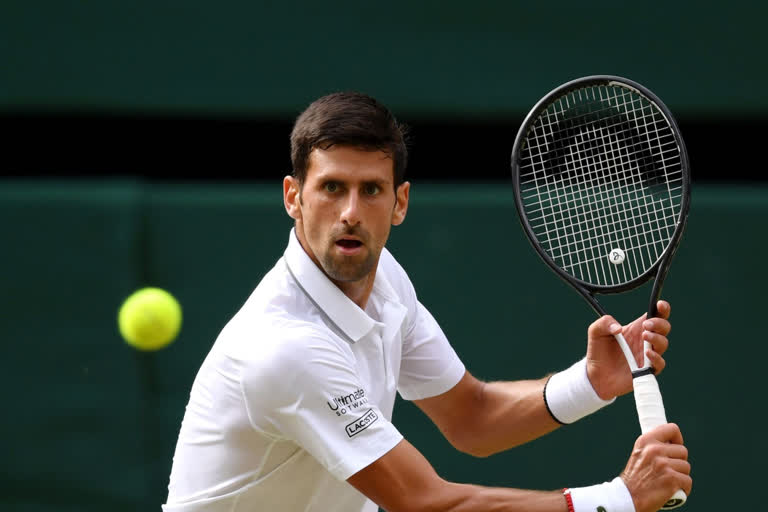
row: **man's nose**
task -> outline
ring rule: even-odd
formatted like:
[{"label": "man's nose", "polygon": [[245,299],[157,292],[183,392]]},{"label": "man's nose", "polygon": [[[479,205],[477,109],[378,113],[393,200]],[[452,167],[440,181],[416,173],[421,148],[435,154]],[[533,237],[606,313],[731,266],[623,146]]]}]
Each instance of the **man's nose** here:
[{"label": "man's nose", "polygon": [[360,220],[360,201],[359,194],[353,191],[347,195],[341,214],[341,221],[346,224],[351,225],[357,225]]}]

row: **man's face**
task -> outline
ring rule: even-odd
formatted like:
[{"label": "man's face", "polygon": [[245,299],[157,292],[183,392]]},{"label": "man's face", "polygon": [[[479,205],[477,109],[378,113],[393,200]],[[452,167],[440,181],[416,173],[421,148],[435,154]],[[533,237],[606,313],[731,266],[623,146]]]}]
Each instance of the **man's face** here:
[{"label": "man's face", "polygon": [[393,161],[383,151],[369,151],[349,146],[332,146],[326,150],[314,149],[310,155],[309,166],[302,188],[292,176],[284,179],[284,201],[289,215],[295,219],[298,237],[310,257],[334,282],[355,282],[373,275],[382,249],[387,241],[392,225],[399,225],[404,219],[407,208],[409,187],[407,182],[394,189]]}]

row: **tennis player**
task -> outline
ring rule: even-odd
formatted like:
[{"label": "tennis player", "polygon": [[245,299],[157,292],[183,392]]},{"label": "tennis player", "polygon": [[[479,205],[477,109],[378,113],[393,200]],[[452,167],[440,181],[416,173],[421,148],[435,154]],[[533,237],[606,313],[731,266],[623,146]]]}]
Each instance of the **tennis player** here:
[{"label": "tennis player", "polygon": [[[358,93],[335,93],[316,100],[298,117],[291,135],[293,174],[283,181],[284,206],[295,222],[282,257],[221,332],[196,376],[179,434],[170,479],[166,512],[311,511],[372,512],[379,506],[389,511],[651,512],[656,510],[678,489],[691,492],[690,466],[679,428],[669,423],[637,438],[624,471],[613,480],[592,486],[550,492],[486,487],[444,481],[390,421],[396,393],[413,402],[428,415],[457,450],[483,457],[523,444],[600,409],[632,389],[631,375],[612,335],[621,330],[640,358],[643,338],[651,342],[650,359],[657,370],[663,370],[670,328],[668,302],[659,302],[660,318],[641,318],[623,327],[606,315],[588,327],[586,358],[547,379],[485,383],[469,374],[430,313],[419,301],[407,274],[385,246],[391,227],[406,220],[410,184],[404,180],[407,153],[401,128],[388,109],[372,98]],[[579,465],[565,455],[555,464]]]}]

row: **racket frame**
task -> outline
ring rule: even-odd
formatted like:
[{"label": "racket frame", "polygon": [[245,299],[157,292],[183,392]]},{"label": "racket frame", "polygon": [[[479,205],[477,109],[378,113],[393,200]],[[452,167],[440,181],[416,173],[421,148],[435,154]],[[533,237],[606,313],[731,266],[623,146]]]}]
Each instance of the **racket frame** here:
[{"label": "racket frame", "polygon": [[[655,276],[652,292],[647,311],[649,318],[659,316],[656,307],[669,266],[684,231],[690,206],[690,175],[687,151],[678,126],[671,112],[655,94],[642,85],[629,79],[613,75],[591,75],[567,82],[555,88],[537,102],[525,118],[515,139],[512,152],[512,170],[515,205],[524,231],[538,254],[551,269],[582,295],[600,317],[608,313],[595,298],[595,294],[611,294],[624,292],[637,288]],[[530,129],[540,116],[553,101],[573,91],[586,87],[600,85],[610,86],[615,84],[632,89],[652,102],[670,125],[676,143],[680,152],[681,178],[681,200],[680,213],[672,237],[659,258],[642,274],[628,282],[617,285],[598,285],[586,282],[570,274],[557,265],[547,252],[541,247],[523,208],[522,190],[520,185],[519,158]]]}]

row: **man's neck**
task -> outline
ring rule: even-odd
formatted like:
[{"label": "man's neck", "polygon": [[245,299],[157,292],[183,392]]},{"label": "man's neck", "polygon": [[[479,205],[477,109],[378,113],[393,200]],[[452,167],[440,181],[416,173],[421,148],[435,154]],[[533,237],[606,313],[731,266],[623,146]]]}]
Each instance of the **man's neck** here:
[{"label": "man's neck", "polygon": [[348,282],[342,282],[329,278],[348,298],[364,310],[371,293],[375,279],[375,274],[376,270],[375,269],[363,279],[358,281]]}]

